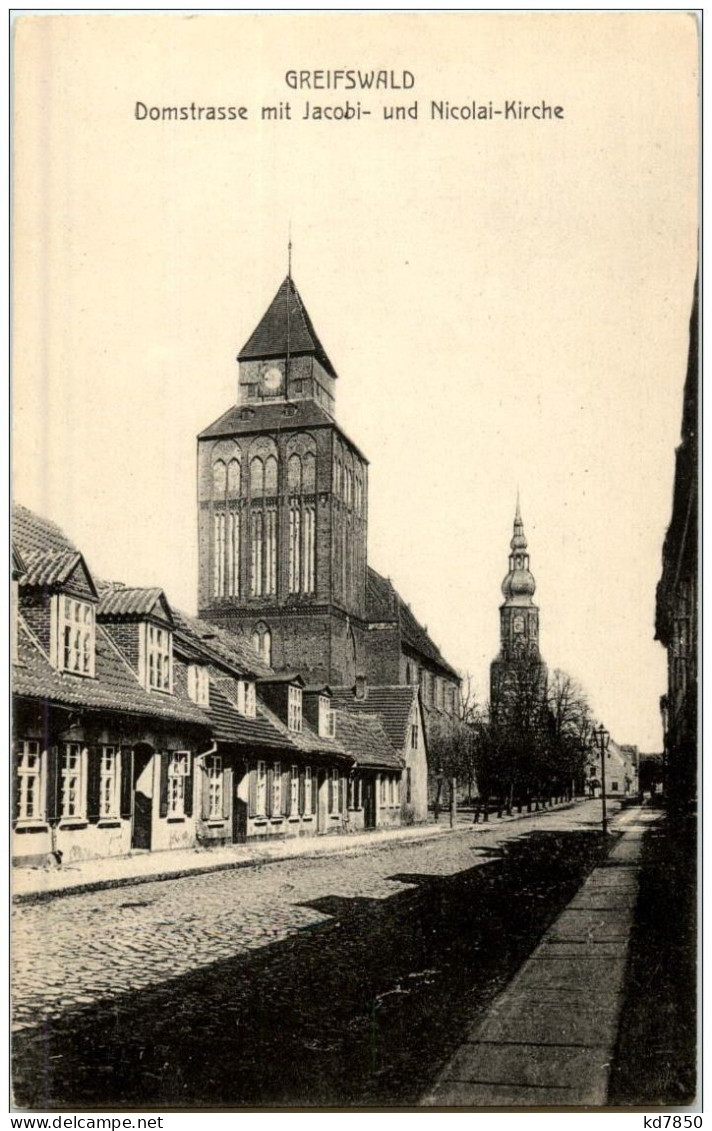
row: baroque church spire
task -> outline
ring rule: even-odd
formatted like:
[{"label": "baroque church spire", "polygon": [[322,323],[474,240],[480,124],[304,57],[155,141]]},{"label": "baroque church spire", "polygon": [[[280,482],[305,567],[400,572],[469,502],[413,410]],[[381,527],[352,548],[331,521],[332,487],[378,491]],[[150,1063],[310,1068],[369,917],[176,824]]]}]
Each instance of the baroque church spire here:
[{"label": "baroque church spire", "polygon": [[514,605],[532,605],[532,598],[536,588],[536,584],[529,567],[528,545],[523,523],[518,492],[513,529],[513,533],[510,543],[509,570],[502,584],[502,591],[507,604]]}]

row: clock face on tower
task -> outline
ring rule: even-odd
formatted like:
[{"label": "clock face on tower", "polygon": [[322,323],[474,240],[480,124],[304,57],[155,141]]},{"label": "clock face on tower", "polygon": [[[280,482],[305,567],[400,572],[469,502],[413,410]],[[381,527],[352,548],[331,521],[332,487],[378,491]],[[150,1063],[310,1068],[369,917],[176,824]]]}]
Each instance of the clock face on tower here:
[{"label": "clock face on tower", "polygon": [[260,382],[260,389],[263,396],[272,397],[278,396],[283,392],[284,376],[283,372],[280,366],[272,364],[266,367],[262,372]]}]

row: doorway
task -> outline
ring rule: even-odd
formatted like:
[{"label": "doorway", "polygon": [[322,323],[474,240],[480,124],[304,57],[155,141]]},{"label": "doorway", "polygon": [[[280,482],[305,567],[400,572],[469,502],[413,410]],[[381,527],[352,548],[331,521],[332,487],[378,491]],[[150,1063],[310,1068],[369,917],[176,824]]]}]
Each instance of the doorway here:
[{"label": "doorway", "polygon": [[366,773],[363,777],[363,796],[364,818],[364,828],[368,829],[372,829],[376,827],[376,782],[375,775]]},{"label": "doorway", "polygon": [[132,849],[150,850],[151,844],[153,800],[153,748],[139,745],[134,749],[132,782],[133,790],[133,818],[131,844]]}]

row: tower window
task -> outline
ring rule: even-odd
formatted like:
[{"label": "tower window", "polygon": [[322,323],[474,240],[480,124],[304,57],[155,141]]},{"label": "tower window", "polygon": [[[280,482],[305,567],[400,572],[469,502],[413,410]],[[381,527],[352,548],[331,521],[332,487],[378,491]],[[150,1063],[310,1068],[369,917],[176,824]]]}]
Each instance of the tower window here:
[{"label": "tower window", "polygon": [[265,482],[264,486],[265,494],[269,497],[273,497],[277,495],[278,469],[277,461],[273,456],[269,456],[265,462]]},{"label": "tower window", "polygon": [[264,493],[264,483],[265,479],[264,472],[264,465],[262,461],[259,457],[254,457],[250,463],[250,490],[252,498],[261,498]]},{"label": "tower window", "polygon": [[213,481],[213,494],[214,498],[222,498],[226,492],[227,475],[225,463],[221,460],[217,460],[213,465],[212,473]]},{"label": "tower window", "polygon": [[262,596],[263,592],[263,538],[264,524],[262,510],[253,510],[251,521],[251,596]]},{"label": "tower window", "polygon": [[301,585],[301,557],[300,553],[301,533],[301,508],[298,500],[294,500],[290,503],[289,520],[289,593],[299,593]]},{"label": "tower window", "polygon": [[305,454],[303,464],[303,481],[302,488],[304,493],[308,495],[315,493],[315,469],[316,462],[314,454],[310,452]]},{"label": "tower window", "polygon": [[298,454],[294,454],[289,457],[287,468],[288,484],[288,493],[291,495],[297,495],[301,494],[302,488],[302,461]]},{"label": "tower window", "polygon": [[228,465],[227,470],[227,490],[230,495],[239,495],[241,484],[241,466],[238,460],[232,459]]},{"label": "tower window", "polygon": [[269,507],[265,513],[265,545],[264,550],[265,578],[264,591],[266,595],[273,595],[276,591],[277,545],[277,512],[275,507]]}]

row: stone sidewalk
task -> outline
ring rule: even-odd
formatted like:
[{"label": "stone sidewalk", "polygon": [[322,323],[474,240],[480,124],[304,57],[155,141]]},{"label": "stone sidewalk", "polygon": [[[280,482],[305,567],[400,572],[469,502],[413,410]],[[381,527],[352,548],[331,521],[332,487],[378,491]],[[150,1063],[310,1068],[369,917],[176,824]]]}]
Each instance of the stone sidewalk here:
[{"label": "stone sidewalk", "polygon": [[623,999],[627,955],[637,896],[639,864],[643,836],[650,824],[660,819],[659,812],[637,808],[621,813],[613,825],[622,835],[604,864],[594,869],[572,901],[546,933],[534,952],[449,1062],[432,1091],[422,1101],[425,1106],[508,1107],[605,1106],[608,1082]]},{"label": "stone sidewalk", "polygon": [[123,856],[68,863],[56,868],[15,867],[11,878],[13,903],[27,903],[114,887],[173,879],[187,875],[205,874],[300,858],[314,858],[337,854],[357,854],[366,849],[384,847],[392,843],[416,842],[453,834],[485,832],[500,824],[512,821],[530,819],[580,803],[579,799],[575,802],[563,802],[538,812],[515,814],[473,825],[471,816],[459,815],[454,829],[450,828],[448,813],[443,813],[437,823],[327,837],[308,837],[214,848],[198,848],[149,853],[145,852]]}]

